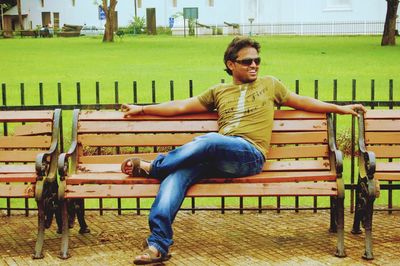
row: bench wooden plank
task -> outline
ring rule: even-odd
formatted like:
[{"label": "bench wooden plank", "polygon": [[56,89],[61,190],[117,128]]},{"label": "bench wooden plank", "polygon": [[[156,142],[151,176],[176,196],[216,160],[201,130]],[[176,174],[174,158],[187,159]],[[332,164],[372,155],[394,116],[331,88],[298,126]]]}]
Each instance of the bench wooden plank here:
[{"label": "bench wooden plank", "polygon": [[365,132],[374,131],[380,131],[378,132],[387,131],[398,131],[398,130],[400,127],[400,119],[389,119],[385,120],[366,120],[365,123]]},{"label": "bench wooden plank", "polygon": [[29,122],[48,121],[52,121],[53,117],[53,111],[0,111],[0,122]]},{"label": "bench wooden plank", "polygon": [[[227,197],[234,196],[293,196],[297,195],[302,196],[337,196],[337,186],[335,182],[321,182],[317,183],[309,182],[301,183],[282,183],[260,184],[220,184],[216,186],[212,184],[197,184],[193,186],[188,190],[187,197],[208,197],[223,196]],[[77,186],[67,185],[65,196],[66,199],[71,198],[134,198],[139,197],[143,198],[150,197],[155,197],[159,188],[158,184],[137,184],[133,185],[87,185]]]},{"label": "bench wooden plank", "polygon": [[34,162],[36,158],[37,154],[38,154],[42,151],[38,150],[0,150],[0,162]]},{"label": "bench wooden plank", "polygon": [[[197,132],[214,132],[218,131],[218,126],[216,121],[168,121],[162,120],[160,121],[114,121],[111,123],[99,123],[95,121],[80,121],[78,124],[78,129],[79,133],[117,133],[124,132],[128,133],[143,132]],[[327,127],[326,121],[322,120],[306,120],[302,121],[296,120],[274,120],[273,127],[273,131],[326,131]]]},{"label": "bench wooden plank", "polygon": [[270,159],[276,159],[297,158],[301,158],[324,157],[328,157],[329,152],[328,151],[328,147],[325,145],[302,145],[300,146],[292,146],[274,147],[276,146],[271,147],[267,154],[267,158]]},{"label": "bench wooden plank", "polygon": [[400,162],[377,162],[376,165],[376,171],[379,172],[396,172],[396,171],[400,173]]},{"label": "bench wooden plank", "polygon": [[[267,156],[269,160],[279,159],[298,158],[310,158],[321,157],[326,158],[328,155],[328,150],[327,146],[319,145],[314,145],[310,146],[298,146],[276,147],[271,147],[271,148]],[[79,157],[79,163],[86,164],[104,164],[106,163],[117,164],[128,158],[134,157],[138,157],[147,160],[154,160],[159,153],[133,153],[131,154],[105,155],[93,155],[83,156]]]},{"label": "bench wooden plank", "polygon": [[124,132],[128,133],[143,132],[207,132],[214,132],[218,130],[217,122],[213,121],[157,121],[157,124],[153,121],[114,121],[111,123],[99,123],[95,121],[82,121],[78,123],[79,133],[115,133]]},{"label": "bench wooden plank", "polygon": [[0,165],[0,174],[9,173],[34,173],[35,171],[35,165],[33,164],[9,164],[5,165]]},{"label": "bench wooden plank", "polygon": [[400,110],[370,110],[364,114],[365,119],[400,119]]},{"label": "bench wooden plank", "polygon": [[0,198],[30,198],[34,197],[35,185],[33,184],[14,184],[12,185],[0,184]]},{"label": "bench wooden plank", "polygon": [[[78,136],[78,141],[84,146],[114,147],[133,146],[180,146],[191,141],[196,137],[204,134],[188,134],[174,133],[168,134],[164,133],[156,134],[128,134],[83,134]],[[298,132],[294,133],[290,132],[278,133],[273,133],[271,139],[271,144],[302,144],[323,143],[327,143],[327,132]]]},{"label": "bench wooden plank", "polygon": [[365,135],[365,143],[368,144],[400,144],[400,132],[366,132]]},{"label": "bench wooden plank", "polygon": [[51,136],[0,136],[0,149],[3,148],[49,148],[51,144]]},{"label": "bench wooden plank", "polygon": [[[329,171],[315,171],[293,172],[284,172],[280,171],[278,172],[263,172],[257,175],[237,178],[209,178],[199,181],[199,183],[265,183],[288,182],[320,181],[336,181],[336,174]],[[148,178],[132,178],[123,173],[113,172],[96,172],[92,173],[84,173],[72,174],[67,180],[67,184],[150,184],[160,182],[156,179]]]},{"label": "bench wooden plank", "polygon": [[375,172],[374,177],[375,178],[379,180],[386,181],[400,181],[400,173],[398,172]]},{"label": "bench wooden plank", "polygon": [[400,147],[398,146],[391,146],[387,145],[373,146],[370,145],[366,148],[370,151],[374,152],[377,159],[378,158],[399,158],[400,156]]},{"label": "bench wooden plank", "polygon": [[14,135],[17,136],[30,136],[47,134],[51,134],[52,132],[52,122],[44,122],[42,123],[36,123],[32,124],[20,125],[19,126],[15,128]]},{"label": "bench wooden plank", "polygon": [[36,181],[36,173],[0,173],[0,182],[24,182],[35,183]]},{"label": "bench wooden plank", "polygon": [[[173,117],[165,117],[159,116],[143,115],[133,116],[126,118],[123,117],[123,113],[115,111],[90,111],[86,110],[80,112],[79,119],[83,121],[118,121],[130,119],[131,120],[183,120],[217,120],[218,116],[216,112],[213,113],[209,112],[197,114],[182,115]],[[315,113],[296,110],[276,110],[274,113],[274,119],[286,119],[290,120],[295,119],[326,119],[326,114],[322,113]]]},{"label": "bench wooden plank", "polygon": [[[264,171],[297,171],[301,170],[306,171],[326,171],[330,169],[330,165],[328,160],[298,160],[296,161],[267,161],[264,165]],[[78,170],[81,172],[94,172],[117,173],[121,173],[120,163],[113,164],[109,163],[105,163],[103,164],[82,164],[78,165]],[[1,172],[1,165],[0,167],[0,174]]]}]

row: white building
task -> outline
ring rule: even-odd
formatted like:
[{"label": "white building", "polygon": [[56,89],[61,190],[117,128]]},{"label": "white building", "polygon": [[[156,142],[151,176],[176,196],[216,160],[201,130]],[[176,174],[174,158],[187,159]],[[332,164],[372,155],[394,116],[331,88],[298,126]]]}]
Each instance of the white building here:
[{"label": "white building", "polygon": [[[234,32],[244,34],[380,34],[383,30],[383,24],[386,14],[386,1],[381,0],[249,0],[119,0],[116,8],[118,25],[123,27],[128,25],[135,15],[146,18],[148,12],[155,12],[155,25],[167,27],[170,25],[171,17],[174,17],[173,33],[183,34],[184,21],[181,15],[184,8],[194,8],[198,14],[197,22],[204,25],[220,27],[225,34]],[[84,25],[102,27],[106,21],[100,19],[99,10],[100,0],[21,0],[22,6],[23,22],[26,29],[35,28],[42,25],[52,24],[56,28],[60,28],[63,24]],[[4,30],[14,30],[19,28],[17,12],[17,8],[15,7],[4,14]],[[211,33],[211,30],[199,27],[197,33]],[[223,22],[240,25],[235,30]]]}]

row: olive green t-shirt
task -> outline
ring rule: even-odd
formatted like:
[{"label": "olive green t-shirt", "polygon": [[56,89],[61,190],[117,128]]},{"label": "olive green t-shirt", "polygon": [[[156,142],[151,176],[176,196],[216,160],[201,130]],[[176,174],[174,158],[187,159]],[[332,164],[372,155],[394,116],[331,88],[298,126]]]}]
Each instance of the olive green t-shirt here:
[{"label": "olive green t-shirt", "polygon": [[240,85],[230,84],[220,84],[210,88],[198,96],[199,101],[210,111],[216,109],[219,115],[218,124],[220,134],[231,136],[240,136],[252,143],[262,152],[265,158],[269,147],[272,132],[274,113],[274,105],[282,105],[287,99],[290,91],[278,80],[271,76],[259,78],[254,82]]}]

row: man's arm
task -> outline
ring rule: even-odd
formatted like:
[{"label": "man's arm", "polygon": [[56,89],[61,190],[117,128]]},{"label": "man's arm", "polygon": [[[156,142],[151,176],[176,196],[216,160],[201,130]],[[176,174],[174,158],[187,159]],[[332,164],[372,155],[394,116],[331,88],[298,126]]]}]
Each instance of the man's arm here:
[{"label": "man's arm", "polygon": [[295,109],[321,113],[330,113],[347,114],[358,115],[356,111],[361,110],[364,112],[367,112],[367,109],[363,105],[359,104],[344,105],[342,106],[334,104],[324,102],[310,97],[298,95],[290,91],[287,101],[283,105],[291,107]]},{"label": "man's arm", "polygon": [[190,113],[196,113],[205,112],[209,110],[198,100],[198,96],[182,100],[176,100],[163,103],[159,104],[149,105],[144,106],[123,104],[121,107],[121,111],[124,112],[125,117],[132,115],[145,114],[150,115],[167,116],[171,116]]}]

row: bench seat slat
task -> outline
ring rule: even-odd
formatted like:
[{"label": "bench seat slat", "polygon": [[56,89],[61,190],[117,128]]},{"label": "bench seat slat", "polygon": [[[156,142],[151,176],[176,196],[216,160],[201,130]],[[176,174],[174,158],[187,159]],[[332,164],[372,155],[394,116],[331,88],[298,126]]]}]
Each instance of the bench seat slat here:
[{"label": "bench seat slat", "polygon": [[[78,141],[84,146],[118,147],[131,146],[179,146],[184,144],[203,134],[194,134],[174,133],[170,134],[162,133],[156,135],[154,134],[128,134],[82,134],[78,136]],[[327,143],[327,132],[315,132],[273,132],[271,139],[271,144],[298,144]]]},{"label": "bench seat slat", "polygon": [[365,135],[365,142],[367,145],[370,144],[400,144],[400,132],[366,132]]},{"label": "bench seat slat", "polygon": [[30,198],[34,197],[35,185],[33,184],[11,184],[13,185],[0,184],[0,198]]},{"label": "bench seat slat", "polygon": [[[302,196],[337,196],[337,186],[335,182],[321,182],[317,183],[309,182],[301,183],[282,183],[260,184],[219,184],[218,186],[207,184],[197,184],[191,187],[187,192],[187,196],[190,197],[239,196],[293,196],[297,195]],[[122,197],[126,198],[147,197],[155,197],[159,188],[158,184],[145,185],[138,184],[134,185],[87,185],[77,186],[67,185],[65,194],[65,198],[115,198]]]},{"label": "bench seat slat", "polygon": [[3,148],[49,148],[51,143],[51,137],[49,136],[0,136],[0,149]]},{"label": "bench seat slat", "polygon": [[52,121],[53,117],[53,111],[35,111],[29,110],[31,111],[0,111],[0,122],[29,122],[48,121]]},{"label": "bench seat slat", "polygon": [[[264,171],[297,171],[295,170],[314,171],[323,170],[327,171],[331,168],[328,160],[298,160],[296,161],[267,161],[264,165]],[[113,164],[109,163],[102,164],[80,164],[78,167],[79,171],[84,173],[87,172],[98,172],[119,173],[121,172],[120,163]],[[1,165],[0,167],[0,174],[1,172]]]},{"label": "bench seat slat", "polygon": [[[293,172],[281,172],[263,172],[257,175],[238,178],[210,178],[199,181],[199,183],[264,183],[287,182],[319,181],[332,181],[336,180],[336,174],[329,171],[315,171]],[[67,184],[139,184],[158,183],[158,179],[148,178],[132,178],[123,173],[113,172],[106,173],[102,172],[83,173],[73,174],[67,178]]]},{"label": "bench seat slat", "polygon": [[0,182],[24,182],[35,183],[36,181],[36,173],[4,173],[0,173]]}]

